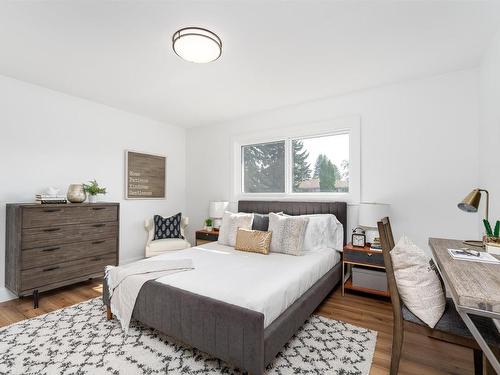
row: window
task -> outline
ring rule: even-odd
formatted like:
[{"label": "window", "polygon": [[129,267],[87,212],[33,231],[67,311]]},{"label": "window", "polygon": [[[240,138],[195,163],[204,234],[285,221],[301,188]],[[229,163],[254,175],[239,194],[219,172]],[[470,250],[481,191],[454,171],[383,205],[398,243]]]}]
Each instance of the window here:
[{"label": "window", "polygon": [[245,144],[241,145],[241,188],[240,192],[245,193],[335,193],[349,193],[349,176],[350,136],[348,132],[334,134],[295,138],[288,138],[265,143]]},{"label": "window", "polygon": [[349,192],[349,134],[338,134],[336,135],[323,136],[308,138],[299,138],[291,140],[293,167],[292,192],[297,193],[344,193]]},{"label": "window", "polygon": [[285,192],[285,141],[273,142],[242,146],[243,187],[243,193],[281,193]]}]

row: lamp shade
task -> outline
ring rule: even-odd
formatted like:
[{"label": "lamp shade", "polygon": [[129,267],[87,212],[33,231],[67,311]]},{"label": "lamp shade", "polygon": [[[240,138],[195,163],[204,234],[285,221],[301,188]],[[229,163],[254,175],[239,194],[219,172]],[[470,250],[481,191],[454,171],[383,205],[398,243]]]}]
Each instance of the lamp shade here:
[{"label": "lamp shade", "polygon": [[229,202],[225,201],[211,201],[209,204],[209,216],[212,218],[222,218],[224,213],[227,208],[229,204]]},{"label": "lamp shade", "polygon": [[361,203],[359,207],[358,224],[360,226],[370,228],[377,228],[377,222],[384,217],[388,216],[389,210],[389,205],[381,203]]},{"label": "lamp shade", "polygon": [[458,208],[466,212],[477,212],[478,210],[479,205],[481,197],[480,189],[475,189],[469,193],[463,200],[463,201],[458,204]]}]

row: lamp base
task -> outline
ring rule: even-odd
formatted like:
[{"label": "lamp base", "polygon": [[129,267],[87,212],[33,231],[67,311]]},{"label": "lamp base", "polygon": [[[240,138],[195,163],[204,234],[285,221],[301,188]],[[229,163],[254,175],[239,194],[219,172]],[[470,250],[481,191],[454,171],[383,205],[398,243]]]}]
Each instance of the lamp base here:
[{"label": "lamp base", "polygon": [[462,242],[465,243],[463,244],[470,246],[479,247],[484,248],[484,244],[483,241],[473,240],[466,240]]},{"label": "lamp base", "polygon": [[222,223],[222,219],[220,218],[213,218],[213,225],[214,229],[219,230],[220,227]]}]

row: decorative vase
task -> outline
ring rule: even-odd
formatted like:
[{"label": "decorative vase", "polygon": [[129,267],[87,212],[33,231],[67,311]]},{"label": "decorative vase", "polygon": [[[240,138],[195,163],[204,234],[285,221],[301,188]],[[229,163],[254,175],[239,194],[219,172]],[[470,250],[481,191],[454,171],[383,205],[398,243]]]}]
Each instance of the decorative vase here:
[{"label": "decorative vase", "polygon": [[213,229],[213,227],[211,226],[206,226],[205,229],[206,231],[211,232]]},{"label": "decorative vase", "polygon": [[89,202],[90,203],[95,203],[99,200],[98,199],[97,195],[90,195],[88,196]]},{"label": "decorative vase", "polygon": [[71,184],[68,189],[67,196],[68,201],[72,203],[80,203],[84,202],[87,196],[85,191],[84,190],[83,184]]}]

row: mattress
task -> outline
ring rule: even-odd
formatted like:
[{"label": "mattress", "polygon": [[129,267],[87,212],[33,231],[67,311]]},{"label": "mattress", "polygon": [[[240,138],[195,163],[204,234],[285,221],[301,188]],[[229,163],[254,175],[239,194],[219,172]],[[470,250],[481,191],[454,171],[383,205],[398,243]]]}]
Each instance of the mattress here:
[{"label": "mattress", "polygon": [[308,252],[302,256],[296,256],[274,253],[267,255],[237,251],[232,247],[224,246],[214,242],[183,250],[165,253],[147,260],[152,262],[156,259],[182,259],[189,258],[193,260],[195,269],[159,278],[158,282],[221,301],[262,313],[264,317],[264,327],[268,326],[323,276],[340,261],[340,253],[331,249],[321,249]]}]

